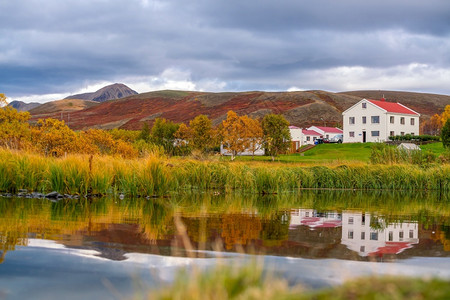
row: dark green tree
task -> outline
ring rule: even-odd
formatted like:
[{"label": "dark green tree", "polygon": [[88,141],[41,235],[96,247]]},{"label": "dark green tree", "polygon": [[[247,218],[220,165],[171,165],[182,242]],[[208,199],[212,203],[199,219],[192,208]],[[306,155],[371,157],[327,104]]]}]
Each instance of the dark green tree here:
[{"label": "dark green tree", "polygon": [[448,118],[441,131],[441,137],[443,145],[446,148],[450,148],[450,118]]},{"label": "dark green tree", "polygon": [[157,118],[154,123],[151,132],[152,137],[151,138],[152,142],[158,145],[162,145],[166,153],[172,155],[174,150],[175,134],[179,128],[179,124],[177,124],[169,120],[162,118]]},{"label": "dark green tree", "polygon": [[191,141],[193,149],[197,149],[202,151],[204,153],[208,152],[214,145],[215,140],[214,137],[214,131],[212,127],[212,121],[205,115],[199,115],[193,119],[190,123],[191,135]]},{"label": "dark green tree", "polygon": [[269,114],[264,117],[262,121],[262,125],[264,136],[264,146],[267,154],[272,156],[272,162],[275,158],[275,157],[289,149],[291,141],[291,138],[289,128],[289,122],[281,115]]},{"label": "dark green tree", "polygon": [[139,137],[138,135],[138,140],[143,140],[147,142],[149,141],[151,136],[150,135],[150,130],[149,126],[147,122],[144,122],[144,123],[140,132]]}]

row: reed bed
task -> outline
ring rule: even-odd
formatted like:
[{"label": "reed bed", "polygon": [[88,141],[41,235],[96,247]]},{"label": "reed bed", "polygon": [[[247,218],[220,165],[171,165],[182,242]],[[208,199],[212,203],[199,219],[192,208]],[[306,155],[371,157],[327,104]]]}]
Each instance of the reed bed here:
[{"label": "reed bed", "polygon": [[302,166],[279,164],[263,164],[235,163],[215,161],[200,161],[185,159],[172,159],[156,156],[138,159],[126,159],[110,156],[71,155],[60,158],[45,157],[29,153],[0,150],[0,192],[16,192],[22,189],[43,192],[54,191],[71,194],[111,194],[124,193],[131,196],[165,195],[175,191],[197,190],[202,191],[210,190],[239,191],[267,194],[288,192],[300,189],[308,189],[407,190],[412,191],[427,190],[450,191],[450,165],[446,164],[423,167],[412,165],[399,164],[389,165],[355,164],[332,166]]}]

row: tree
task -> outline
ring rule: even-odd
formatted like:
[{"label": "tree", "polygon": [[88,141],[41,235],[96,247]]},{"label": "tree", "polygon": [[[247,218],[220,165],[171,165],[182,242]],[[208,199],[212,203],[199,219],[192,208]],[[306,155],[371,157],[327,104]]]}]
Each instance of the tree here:
[{"label": "tree", "polygon": [[281,153],[289,149],[290,145],[290,141],[289,122],[281,115],[269,114],[264,117],[262,121],[262,125],[264,136],[264,144],[266,151],[268,155],[272,156],[272,160]]},{"label": "tree", "polygon": [[246,135],[248,139],[249,142],[248,149],[251,153],[252,151],[252,157],[253,157],[256,151],[260,149],[263,145],[263,139],[264,137],[263,130],[260,123],[257,119],[253,119],[247,116],[242,116],[242,120],[245,125],[246,131]]},{"label": "tree", "polygon": [[446,148],[450,148],[450,119],[447,119],[447,120],[443,128],[442,129],[441,133],[441,137],[443,144],[444,147]]},{"label": "tree", "polygon": [[2,93],[0,93],[0,107],[2,107],[8,105],[8,103],[6,99],[6,96]]},{"label": "tree", "polygon": [[0,146],[15,149],[22,149],[31,146],[30,141],[31,131],[28,122],[30,115],[28,112],[19,112],[15,109],[8,106],[0,109]]},{"label": "tree", "polygon": [[149,126],[147,122],[144,122],[144,123],[140,132],[138,138],[139,139],[143,140],[147,142],[150,140],[150,130]]},{"label": "tree", "polygon": [[61,156],[70,152],[78,152],[80,147],[77,134],[65,125],[64,121],[60,121],[56,119],[49,118],[44,120],[40,119],[37,124],[39,126],[34,131],[32,135],[32,141],[37,146],[39,151],[42,151],[44,155]]},{"label": "tree", "polygon": [[175,133],[178,129],[180,125],[168,120],[161,118],[157,118],[154,123],[151,132],[152,136],[151,139],[155,144],[163,146],[167,154],[173,154],[174,148],[175,137]]},{"label": "tree", "polygon": [[234,111],[230,111],[227,113],[227,117],[222,123],[222,135],[224,147],[231,153],[231,160],[233,161],[236,156],[240,153],[244,151],[248,148],[249,144],[246,134],[247,134],[244,123],[241,118]]},{"label": "tree", "polygon": [[199,115],[189,122],[191,133],[191,142],[193,149],[197,149],[202,151],[204,153],[208,152],[214,144],[212,124],[211,120],[205,115]]},{"label": "tree", "polygon": [[190,154],[191,151],[190,146],[190,141],[192,136],[192,132],[190,128],[185,124],[181,123],[177,131],[174,136],[175,138],[176,151],[177,155],[186,155]]}]

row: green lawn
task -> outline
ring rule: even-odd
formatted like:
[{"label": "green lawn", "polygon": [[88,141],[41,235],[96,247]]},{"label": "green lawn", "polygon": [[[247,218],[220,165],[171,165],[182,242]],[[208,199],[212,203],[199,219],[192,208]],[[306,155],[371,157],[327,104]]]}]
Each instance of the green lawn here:
[{"label": "green lawn", "polygon": [[[347,144],[321,144],[301,154],[293,154],[281,155],[275,159],[279,162],[292,163],[323,163],[337,161],[345,161],[368,162],[370,157],[372,143],[351,143]],[[256,156],[252,159],[256,161],[271,161],[271,157],[267,156]],[[251,156],[237,156],[235,161],[250,161],[252,160]],[[229,160],[231,158],[227,157],[225,159]]]},{"label": "green lawn", "polygon": [[442,141],[437,143],[433,143],[424,145],[420,145],[420,148],[423,150],[429,150],[438,155],[439,155],[445,152]]}]

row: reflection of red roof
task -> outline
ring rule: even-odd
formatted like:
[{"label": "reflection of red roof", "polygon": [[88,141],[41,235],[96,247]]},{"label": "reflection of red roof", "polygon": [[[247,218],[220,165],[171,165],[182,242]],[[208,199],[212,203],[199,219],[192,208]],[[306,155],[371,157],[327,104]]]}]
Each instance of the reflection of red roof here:
[{"label": "reflection of red roof", "polygon": [[305,225],[314,228],[332,228],[341,226],[342,224],[341,220],[328,220],[322,221],[321,218],[317,217],[306,217],[301,221],[301,225]]},{"label": "reflection of red roof", "polygon": [[387,112],[398,113],[414,115],[418,115],[419,114],[399,103],[388,102],[384,101],[374,100],[368,100],[368,101],[377,106],[387,111]]},{"label": "reflection of red roof", "polygon": [[314,126],[316,127],[321,130],[322,130],[327,133],[338,133],[342,134],[343,132],[344,131],[340,129],[335,127],[328,127],[318,126]]},{"label": "reflection of red roof", "polygon": [[308,135],[321,136],[321,134],[313,130],[309,130],[303,129],[302,132],[304,135]]},{"label": "reflection of red roof", "polygon": [[374,256],[386,254],[396,254],[400,253],[405,250],[412,247],[411,243],[407,242],[386,242],[386,245],[383,247],[379,247],[376,252],[369,253],[369,256]]},{"label": "reflection of red roof", "polygon": [[337,220],[333,221],[326,221],[319,225],[318,225],[314,227],[321,228],[329,228],[340,227],[342,224],[341,220]]}]

